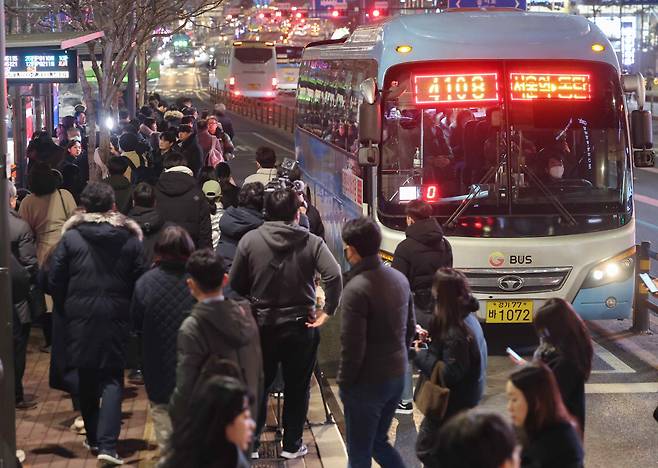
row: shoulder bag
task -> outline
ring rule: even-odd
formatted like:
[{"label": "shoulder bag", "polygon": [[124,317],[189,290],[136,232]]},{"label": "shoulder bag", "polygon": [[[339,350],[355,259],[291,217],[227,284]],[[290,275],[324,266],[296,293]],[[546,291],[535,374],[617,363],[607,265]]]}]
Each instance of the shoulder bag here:
[{"label": "shoulder bag", "polygon": [[441,374],[445,364],[441,361],[438,361],[433,370],[430,378],[423,381],[419,390],[416,392],[415,401],[417,407],[426,417],[429,416],[439,420],[443,418],[447,409],[449,399],[450,391],[444,384]]}]

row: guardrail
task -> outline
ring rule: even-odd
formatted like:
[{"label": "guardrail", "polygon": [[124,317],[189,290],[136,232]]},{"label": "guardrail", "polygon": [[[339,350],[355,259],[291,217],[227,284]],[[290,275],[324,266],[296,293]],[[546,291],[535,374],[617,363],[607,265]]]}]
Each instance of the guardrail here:
[{"label": "guardrail", "polygon": [[296,110],[287,106],[281,105],[274,102],[261,99],[250,98],[242,96],[237,96],[229,92],[210,86],[209,93],[215,103],[225,103],[227,110],[264,124],[275,127],[290,133],[294,132],[296,117]]},{"label": "guardrail", "polygon": [[651,250],[651,243],[645,241],[637,245],[636,254],[636,270],[637,274],[635,290],[635,296],[633,310],[633,322],[631,330],[637,333],[652,334],[650,327],[650,319],[649,312],[658,313],[658,306],[650,301],[650,295],[658,298],[658,287],[655,282],[656,278],[651,277],[650,273],[651,267],[651,260],[658,260],[658,252]]}]

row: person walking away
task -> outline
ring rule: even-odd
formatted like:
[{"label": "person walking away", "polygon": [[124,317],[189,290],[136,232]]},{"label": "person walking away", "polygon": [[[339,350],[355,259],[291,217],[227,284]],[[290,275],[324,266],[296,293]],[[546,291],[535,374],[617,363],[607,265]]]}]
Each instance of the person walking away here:
[{"label": "person walking away", "polygon": [[176,383],[176,340],[180,326],[195,302],[187,287],[185,265],[194,248],[194,244],[185,230],[178,226],[167,226],[154,246],[155,266],[141,277],[136,284],[131,306],[131,316],[135,330],[142,335],[143,375],[156,437],[161,453],[163,453],[172,430],[168,409],[168,405]]},{"label": "person walking away", "polygon": [[145,167],[146,163],[141,154],[138,153],[139,141],[137,135],[130,133],[123,133],[119,138],[118,142],[120,147],[121,155],[127,159],[128,166],[123,175],[132,183],[136,183],[140,182],[140,175]]},{"label": "person walking away", "polygon": [[522,367],[511,374],[506,386],[506,392],[508,400],[507,409],[513,423],[522,433],[523,449],[521,457],[521,467],[526,468],[582,468],[584,464],[584,450],[575,418],[569,414],[562,400],[554,374],[545,364],[538,361]]},{"label": "person walking away", "polygon": [[[588,329],[571,305],[563,299],[554,298],[548,300],[536,311],[534,319],[534,326],[541,343],[533,355],[534,360],[539,360],[547,364],[554,374],[561,394],[562,400],[570,414],[574,416],[583,434],[585,426],[585,384],[591,373],[593,354],[593,345]],[[526,361],[521,361],[516,364],[524,365]]]},{"label": "person walking away", "polygon": [[176,386],[171,399],[170,412],[175,427],[182,423],[190,410],[190,403],[194,388],[200,384],[200,376],[209,359],[230,361],[240,369],[241,378],[246,386],[251,389],[256,398],[250,406],[254,415],[258,414],[258,402],[263,393],[263,364],[258,329],[248,302],[238,302],[225,298],[222,293],[223,285],[227,282],[226,269],[220,256],[210,249],[203,249],[192,254],[187,262],[188,286],[197,303],[182,324],[178,333],[178,354],[176,376]]},{"label": "person walking away", "polygon": [[177,224],[186,229],[198,248],[207,248],[212,246],[212,235],[209,205],[201,189],[197,184],[192,171],[187,165],[186,158],[179,153],[171,153],[164,162],[165,171],[160,177],[155,187],[156,191],[156,208],[162,219],[166,222]]},{"label": "person walking away", "polygon": [[378,256],[381,243],[381,231],[370,218],[362,217],[347,222],[342,230],[345,258],[353,266],[348,274],[341,300],[340,310],[342,315],[341,332],[341,355],[339,371],[337,379],[344,408],[349,466],[353,468],[370,467],[373,457],[382,467],[405,467],[398,451],[388,443],[388,431],[404,385],[404,377],[408,363],[408,351],[415,333],[415,322],[411,292],[406,278],[397,271],[383,265]]},{"label": "person walking away", "polygon": [[160,468],[177,468],[185,466],[200,468],[249,468],[250,464],[243,455],[252,442],[255,425],[249,406],[249,400],[253,397],[242,382],[233,377],[218,375],[202,383],[191,398],[189,411],[181,425],[175,428],[170,449],[165,456]]},{"label": "person walking away", "polygon": [[215,170],[217,178],[220,183],[222,196],[220,198],[225,209],[231,206],[236,207],[238,206],[238,196],[240,189],[236,184],[231,174],[231,170],[230,165],[226,162],[221,162],[216,166]]},{"label": "person walking away", "polygon": [[[241,296],[250,297],[261,334],[261,347],[263,351],[266,391],[273,384],[280,362],[283,372],[284,390],[283,421],[284,433],[282,458],[292,459],[304,456],[308,452],[302,437],[309,401],[311,376],[315,366],[319,341],[319,329],[336,310],[342,286],[340,268],[324,241],[298,225],[300,202],[296,193],[289,189],[277,189],[267,196],[264,202],[267,221],[258,228],[247,233],[240,240],[229,275],[231,289]],[[320,273],[326,295],[325,309],[316,309],[315,271]],[[257,421],[257,440],[264,426],[267,397],[266,392],[260,402],[261,406]]]},{"label": "person walking away", "polygon": [[137,222],[141,229],[143,234],[143,244],[145,259],[145,265],[149,267],[153,264],[154,248],[155,244],[160,235],[161,231],[165,224],[162,218],[156,209],[156,201],[155,188],[146,182],[141,182],[134,187],[133,194],[133,206],[128,214],[130,218]]},{"label": "person walking away", "polygon": [[219,225],[220,220],[224,213],[224,209],[221,200],[221,190],[219,182],[215,180],[208,180],[203,184],[202,189],[203,192],[211,206],[211,212],[212,246],[213,250],[217,247],[221,233]]},{"label": "person walking away", "polygon": [[265,186],[273,179],[277,176],[276,161],[276,155],[273,149],[268,147],[259,147],[256,152],[256,158],[257,172],[245,178],[244,184],[255,182],[260,182]]},{"label": "person walking away", "polygon": [[[405,275],[409,281],[413,295],[416,320],[423,329],[428,330],[432,313],[432,299],[431,292],[433,277],[438,269],[446,267],[451,268],[453,262],[452,249],[436,219],[432,217],[432,206],[423,200],[417,199],[409,202],[405,208],[407,225],[406,238],[396,248],[391,266]],[[413,387],[412,366],[409,366],[405,379],[405,385],[401,400],[396,413],[401,414],[413,414]]]},{"label": "person walking away", "polygon": [[[77,205],[71,193],[64,189],[58,189],[59,181],[57,176],[47,163],[33,162],[28,176],[28,183],[31,193],[22,201],[19,211],[20,218],[26,221],[34,234],[36,242],[36,252],[39,269],[43,268],[47,253],[57,244],[61,237],[62,228],[67,219],[75,212]],[[42,323],[45,342],[45,346],[40,349],[50,353],[53,303],[51,297],[46,295],[46,312],[42,318]]]},{"label": "person walking away", "polygon": [[[235,137],[235,134],[232,122],[230,118],[226,113],[226,108],[225,104],[221,103],[216,105],[214,110],[214,114],[218,123],[221,124],[224,131],[233,141]],[[211,128],[211,133],[214,134],[214,132]]]},{"label": "person walking away", "polygon": [[124,175],[129,167],[129,163],[127,158],[123,156],[114,156],[109,159],[108,164],[109,177],[102,181],[110,186],[114,191],[117,209],[122,214],[127,215],[132,205],[132,195],[133,189],[130,180]]},{"label": "person walking away", "polygon": [[238,207],[228,206],[219,222],[219,228],[221,233],[217,248],[217,252],[221,255],[229,271],[233,262],[239,241],[248,232],[258,228],[264,223],[263,215],[264,189],[262,183],[256,182],[244,185],[240,190],[238,197]]},{"label": "person walking away", "polygon": [[178,150],[186,159],[188,167],[192,170],[195,177],[198,176],[200,170],[204,163],[204,158],[203,151],[198,142],[196,133],[193,129],[191,125],[180,125],[178,128],[178,135],[179,141],[178,146]]},{"label": "person walking away", "polygon": [[[37,405],[37,400],[25,400],[22,382],[25,370],[27,347],[31,328],[32,316],[31,306],[28,295],[18,295],[12,296],[14,306],[13,323],[14,368],[15,376],[14,384],[16,409],[30,409]],[[19,217],[15,210],[17,199],[17,192],[13,183],[8,181],[9,217],[9,229],[11,253],[29,278],[29,288],[33,288],[38,271],[38,264],[36,256],[36,245],[32,231],[29,225]]]},{"label": "person walking away", "polygon": [[478,300],[471,294],[465,275],[453,269],[441,268],[434,276],[432,291],[436,303],[428,331],[431,341],[428,349],[420,349],[417,341],[414,362],[421,374],[417,388],[421,388],[425,381],[430,378],[436,366],[442,366],[440,372],[443,383],[450,391],[445,414],[441,417],[427,413],[420,426],[416,446],[417,455],[427,468],[439,467],[436,449],[438,432],[443,423],[459,412],[476,406],[483,396],[486,371],[486,363],[481,356],[486,350],[480,350],[480,344],[483,340],[483,334],[478,322],[476,333],[466,323],[466,318],[478,309]]},{"label": "person walking away", "polygon": [[115,211],[114,191],[105,183],[91,182],[80,195],[84,211],[76,214],[64,225],[62,238],[53,255],[48,281],[54,296],[63,300],[68,341],[67,354],[72,365],[78,369],[81,410],[86,430],[86,444],[99,460],[107,464],[120,465],[124,461],[117,455],[117,442],[121,426],[121,405],[123,386],[123,371],[126,361],[126,348],[130,325],[130,303],[135,283],[144,271],[141,229],[136,223]]},{"label": "person walking away", "polygon": [[440,466],[454,468],[520,468],[520,456],[521,448],[517,441],[517,437],[514,429],[499,413],[487,412],[476,409],[471,409],[455,416],[442,427],[439,434],[437,450]]}]

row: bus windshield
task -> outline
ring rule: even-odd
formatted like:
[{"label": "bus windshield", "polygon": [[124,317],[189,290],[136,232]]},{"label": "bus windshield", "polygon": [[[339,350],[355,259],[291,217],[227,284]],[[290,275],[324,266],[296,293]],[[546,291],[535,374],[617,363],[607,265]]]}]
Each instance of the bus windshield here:
[{"label": "bus windshield", "polygon": [[382,159],[380,170],[380,210],[390,215],[400,215],[407,201],[420,197],[433,204],[435,213],[441,222],[458,222],[462,216],[498,217],[503,216],[559,216],[563,224],[592,223],[580,217],[627,212],[630,191],[630,172],[623,103],[616,71],[607,65],[524,61],[520,62],[454,64],[445,62],[417,67],[403,66],[390,70],[385,84]]}]

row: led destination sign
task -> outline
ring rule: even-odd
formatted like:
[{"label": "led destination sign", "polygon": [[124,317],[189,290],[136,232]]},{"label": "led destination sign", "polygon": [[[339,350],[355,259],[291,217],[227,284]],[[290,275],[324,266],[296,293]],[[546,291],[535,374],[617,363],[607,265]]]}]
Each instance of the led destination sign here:
[{"label": "led destination sign", "polygon": [[510,91],[511,99],[518,101],[541,100],[574,100],[585,101],[591,99],[591,82],[590,75],[586,74],[552,73],[510,73]]},{"label": "led destination sign", "polygon": [[468,74],[449,74],[417,75],[413,76],[416,104],[430,104],[441,103],[445,104],[456,103],[464,103],[499,102],[498,73],[470,73]]},{"label": "led destination sign", "polygon": [[5,70],[8,83],[26,83],[35,82],[48,83],[77,82],[77,54],[75,50],[36,50],[35,49],[9,49],[6,54],[5,61]]}]

